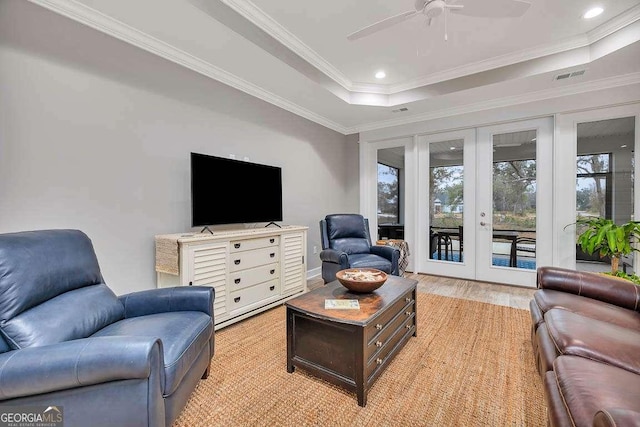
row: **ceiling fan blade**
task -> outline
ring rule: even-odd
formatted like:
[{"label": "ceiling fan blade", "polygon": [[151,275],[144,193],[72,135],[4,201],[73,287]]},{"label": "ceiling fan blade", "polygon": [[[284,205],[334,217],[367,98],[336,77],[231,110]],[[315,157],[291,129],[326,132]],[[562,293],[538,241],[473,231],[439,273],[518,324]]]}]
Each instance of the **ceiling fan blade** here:
[{"label": "ceiling fan blade", "polygon": [[461,2],[464,7],[462,8],[451,9],[450,12],[460,15],[464,15],[478,17],[492,17],[496,18],[509,17],[518,17],[523,15],[528,10],[531,5],[530,2],[523,0],[488,0],[484,1],[473,0],[463,3]]},{"label": "ceiling fan blade", "polygon": [[352,41],[369,35],[397,24],[409,19],[421,12],[415,10],[411,10],[385,19],[363,28],[347,36],[347,39]]}]

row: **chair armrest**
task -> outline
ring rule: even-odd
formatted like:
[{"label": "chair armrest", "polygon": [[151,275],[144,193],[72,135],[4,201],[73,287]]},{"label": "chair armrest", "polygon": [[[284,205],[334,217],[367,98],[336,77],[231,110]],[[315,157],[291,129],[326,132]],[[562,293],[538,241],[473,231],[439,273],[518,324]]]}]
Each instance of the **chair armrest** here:
[{"label": "chair armrest", "polygon": [[319,254],[321,261],[326,262],[330,262],[338,264],[345,266],[348,266],[348,254],[344,252],[328,248],[323,250]]},{"label": "chair armrest", "polygon": [[606,427],[629,426],[640,426],[640,413],[630,409],[614,408],[609,409],[600,409],[595,415],[593,421],[593,427]]},{"label": "chair armrest", "polygon": [[205,286],[179,286],[175,287],[154,289],[126,294],[118,297],[124,306],[126,318],[136,317],[146,315],[158,313],[178,311],[200,311],[210,315],[213,319],[213,304],[215,296],[215,292],[214,288]]},{"label": "chair armrest", "polygon": [[537,287],[541,289],[551,289],[574,294],[598,300],[636,311],[640,311],[640,287],[629,281],[614,277],[596,273],[579,271],[557,267],[539,267],[537,273]]},{"label": "chair armrest", "polygon": [[44,346],[15,350],[0,354],[0,400],[33,395],[126,379],[142,379],[150,377],[153,371],[164,377],[162,344],[159,339],[150,337],[121,337],[98,337],[75,340]]},{"label": "chair armrest", "polygon": [[384,245],[375,245],[370,247],[370,253],[381,256],[387,259],[393,263],[395,258],[396,263],[399,258],[400,254],[400,250],[395,247]]}]

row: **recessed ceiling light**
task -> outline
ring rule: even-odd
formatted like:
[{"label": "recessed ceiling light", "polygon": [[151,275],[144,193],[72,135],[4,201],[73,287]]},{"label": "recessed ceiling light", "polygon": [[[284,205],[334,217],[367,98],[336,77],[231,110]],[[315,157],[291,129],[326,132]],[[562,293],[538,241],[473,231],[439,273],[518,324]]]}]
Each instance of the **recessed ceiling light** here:
[{"label": "recessed ceiling light", "polygon": [[586,12],[583,16],[584,19],[590,19],[595,17],[599,15],[603,12],[603,8],[601,7],[594,7]]},{"label": "recessed ceiling light", "polygon": [[621,148],[627,148],[627,144],[623,144],[622,146],[621,144]]},{"label": "recessed ceiling light", "polygon": [[376,78],[378,79],[382,79],[386,77],[386,73],[383,71],[378,71],[375,75]]},{"label": "recessed ceiling light", "polygon": [[454,147],[450,147],[450,150],[454,150],[457,148]]}]

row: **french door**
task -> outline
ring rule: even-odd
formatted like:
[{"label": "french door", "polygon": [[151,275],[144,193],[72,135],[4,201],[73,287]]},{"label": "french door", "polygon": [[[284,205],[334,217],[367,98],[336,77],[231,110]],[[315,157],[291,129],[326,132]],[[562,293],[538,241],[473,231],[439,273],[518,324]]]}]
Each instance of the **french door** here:
[{"label": "french door", "polygon": [[418,140],[419,172],[419,209],[418,270],[425,273],[526,286],[535,286],[536,266],[551,264],[552,234],[552,118],[545,118],[423,136]]}]

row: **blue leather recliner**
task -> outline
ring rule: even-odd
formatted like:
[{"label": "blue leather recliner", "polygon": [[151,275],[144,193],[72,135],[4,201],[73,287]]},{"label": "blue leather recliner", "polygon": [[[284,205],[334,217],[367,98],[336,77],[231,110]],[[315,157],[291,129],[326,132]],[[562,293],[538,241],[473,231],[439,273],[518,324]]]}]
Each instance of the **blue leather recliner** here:
[{"label": "blue leather recliner", "polygon": [[349,268],[375,268],[391,275],[399,276],[399,259],[400,253],[399,249],[389,246],[372,245],[370,234],[368,219],[358,214],[330,214],[320,221],[320,229],[322,249],[320,253],[322,277],[325,284],[336,279],[336,273],[341,270]]},{"label": "blue leather recliner", "polygon": [[41,230],[0,235],[0,406],[54,406],[62,409],[64,426],[170,426],[180,413],[199,380],[206,377],[214,351],[213,288],[196,286],[148,290],[117,296],[104,283],[91,240],[79,230]]}]

